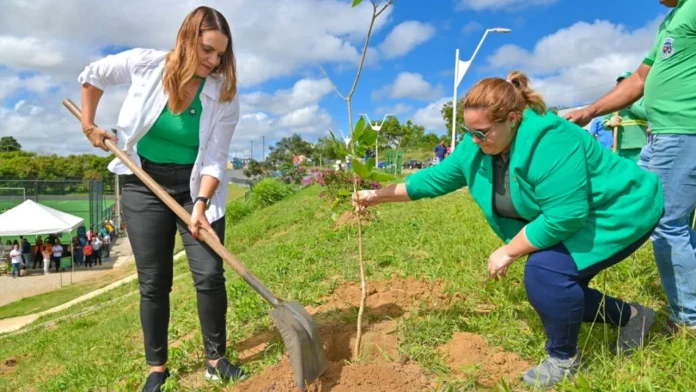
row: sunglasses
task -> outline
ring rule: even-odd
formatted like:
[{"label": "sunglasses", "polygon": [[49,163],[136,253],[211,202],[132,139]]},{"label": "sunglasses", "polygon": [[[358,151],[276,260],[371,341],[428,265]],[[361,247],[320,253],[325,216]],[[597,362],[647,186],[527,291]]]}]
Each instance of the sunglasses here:
[{"label": "sunglasses", "polygon": [[487,129],[479,130],[474,129],[474,130],[467,128],[469,127],[463,126],[464,130],[472,136],[482,141],[486,141],[487,139],[487,134],[491,132],[493,128],[494,128],[498,125],[497,123]]}]

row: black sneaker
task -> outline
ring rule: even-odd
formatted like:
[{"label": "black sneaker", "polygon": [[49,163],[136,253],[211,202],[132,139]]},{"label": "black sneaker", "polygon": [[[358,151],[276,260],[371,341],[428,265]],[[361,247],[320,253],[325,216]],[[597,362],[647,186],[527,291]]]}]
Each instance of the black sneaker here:
[{"label": "black sneaker", "polygon": [[165,372],[153,372],[149,375],[143,388],[142,392],[161,392],[161,388],[164,384],[167,378],[172,377],[167,369]]},{"label": "black sneaker", "polygon": [[247,377],[243,369],[229,362],[228,358],[222,358],[217,361],[215,368],[206,360],[206,372],[205,377],[207,380],[218,381],[218,380],[227,381],[231,380],[233,381],[242,380]]}]

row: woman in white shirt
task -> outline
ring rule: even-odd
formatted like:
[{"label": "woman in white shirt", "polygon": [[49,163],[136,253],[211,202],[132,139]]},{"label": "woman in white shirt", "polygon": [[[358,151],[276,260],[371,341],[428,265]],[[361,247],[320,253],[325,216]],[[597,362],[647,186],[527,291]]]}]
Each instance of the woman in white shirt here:
[{"label": "woman in white shirt", "polygon": [[56,272],[58,272],[60,268],[60,259],[62,258],[63,254],[63,248],[59,240],[56,240],[56,242],[52,247],[53,259],[55,267]]},{"label": "woman in white shirt", "polygon": [[11,272],[13,279],[15,276],[15,271],[17,271],[17,277],[21,277],[22,252],[20,250],[18,244],[15,244],[10,252],[11,264]]},{"label": "woman in white shirt", "polygon": [[131,84],[118,119],[119,136],[124,139],[125,151],[156,181],[191,214],[192,224],[187,226],[118,160],[111,161],[109,168],[112,172],[125,175],[122,200],[122,208],[137,266],[141,292],[140,315],[143,330],[146,362],[152,367],[143,391],[157,391],[170,375],[166,367],[167,355],[169,308],[169,293],[172,287],[174,238],[177,228],[182,236],[197,292],[198,312],[201,325],[206,356],[206,378],[227,380],[245,377],[244,371],[226,360],[226,320],[227,300],[222,259],[197,239],[199,228],[205,228],[219,239],[224,239],[228,149],[239,117],[235,58],[229,25],[222,14],[208,7],[198,7],[187,16],[179,31],[174,49],[168,52],[145,49],[134,49],[106,57],[88,65],[78,78],[82,86],[82,128],[93,145],[104,149],[104,138],[115,139],[113,135],[93,124],[99,99],[107,87],[119,84]]}]

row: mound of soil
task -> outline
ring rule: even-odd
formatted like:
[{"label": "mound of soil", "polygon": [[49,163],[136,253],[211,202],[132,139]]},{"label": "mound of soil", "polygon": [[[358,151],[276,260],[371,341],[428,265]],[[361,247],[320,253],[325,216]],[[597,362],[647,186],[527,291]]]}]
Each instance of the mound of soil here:
[{"label": "mound of soil", "polygon": [[[392,317],[401,316],[401,309],[407,309],[412,306],[422,304],[432,305],[445,303],[451,299],[443,293],[444,283],[440,281],[429,282],[417,280],[412,277],[402,278],[395,275],[388,281],[367,281],[367,290],[366,311],[376,314]],[[337,309],[346,309],[352,307],[359,307],[361,295],[360,282],[349,282],[340,286],[329,296],[323,299],[325,303],[319,306],[306,308],[312,314],[321,313]]]},{"label": "mound of soil", "polygon": [[528,369],[530,365],[513,353],[505,352],[499,347],[490,347],[480,335],[463,332],[455,333],[451,341],[437,349],[447,357],[447,364],[458,378],[465,379],[475,378],[480,385],[487,387],[492,387],[502,380],[514,384],[518,383],[522,373]]},{"label": "mound of soil", "polygon": [[[352,364],[348,362],[352,357],[352,351],[355,340],[355,326],[331,327],[321,328],[321,333],[330,363],[329,367],[319,380],[307,388],[308,392],[382,391],[387,392],[406,391],[423,391],[429,389],[429,382],[418,365],[412,364],[402,365],[394,362],[398,357],[398,345],[395,321],[385,321],[368,326],[363,333],[361,362]],[[295,392],[299,390],[294,383],[292,369],[289,360],[286,355],[277,365],[268,367],[260,374],[240,384],[232,390],[242,392],[260,391],[267,392]]]}]

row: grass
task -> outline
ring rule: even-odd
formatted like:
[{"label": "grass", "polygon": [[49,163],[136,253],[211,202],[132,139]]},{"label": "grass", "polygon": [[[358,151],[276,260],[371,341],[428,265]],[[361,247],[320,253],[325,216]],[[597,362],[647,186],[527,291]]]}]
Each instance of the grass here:
[{"label": "grass", "polygon": [[[481,334],[490,344],[516,353],[533,364],[544,357],[545,336],[537,315],[527,301],[522,279],[524,263],[520,260],[511,266],[508,278],[501,282],[485,284],[487,256],[501,244],[489,228],[478,208],[466,192],[456,192],[445,197],[408,204],[383,205],[375,208],[377,219],[365,228],[365,256],[370,280],[388,279],[392,274],[445,280],[448,293],[460,295],[461,299],[451,308],[419,309],[399,322],[400,350],[422,366],[429,375],[438,381],[441,390],[486,390],[469,382],[454,380],[436,348],[460,330]],[[146,373],[138,308],[137,283],[130,284],[40,321],[59,318],[104,303],[103,307],[74,318],[61,319],[51,327],[0,340],[0,390],[45,391],[131,391],[139,389]],[[318,198],[319,188],[312,187],[228,226],[225,245],[241,260],[279,297],[298,300],[305,305],[315,304],[341,281],[358,281],[356,230],[349,227],[335,229],[323,200]],[[617,358],[608,351],[617,331],[600,324],[584,325],[579,344],[587,364],[575,383],[565,382],[557,387],[556,391],[696,390],[696,359],[693,355],[693,342],[683,337],[666,337],[658,333],[665,320],[663,295],[649,245],[632,257],[596,277],[593,285],[606,288],[606,292],[656,307],[661,311],[646,348],[629,358]],[[184,261],[174,269],[182,277],[176,280],[171,295],[170,341],[169,368],[176,376],[171,387],[186,390],[176,383],[190,374],[200,378],[204,360],[191,276]],[[269,328],[268,305],[231,270],[226,268],[228,298],[227,333],[231,343],[228,355],[235,359],[234,344]],[[283,350],[280,345],[272,345],[261,359],[246,365],[253,372],[280,359]],[[478,306],[496,305],[494,312],[483,314],[474,311]],[[1,367],[9,359],[16,361],[16,367]],[[492,390],[510,390],[502,385]],[[221,390],[212,386],[208,390]]]}]

